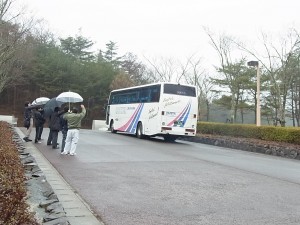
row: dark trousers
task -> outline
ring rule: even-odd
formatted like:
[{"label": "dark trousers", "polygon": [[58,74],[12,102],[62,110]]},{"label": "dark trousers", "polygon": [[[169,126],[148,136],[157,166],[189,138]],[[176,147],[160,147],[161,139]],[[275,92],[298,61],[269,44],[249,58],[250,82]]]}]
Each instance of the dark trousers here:
[{"label": "dark trousers", "polygon": [[51,145],[52,141],[52,135],[53,137],[52,132],[52,130],[50,129],[47,141],[47,145]]},{"label": "dark trousers", "polygon": [[36,126],[35,142],[36,144],[40,139],[41,141],[41,135],[43,130],[43,126],[38,126],[40,125]]},{"label": "dark trousers", "polygon": [[65,145],[65,141],[66,139],[68,130],[62,130],[62,139],[61,152],[65,151],[64,150]]},{"label": "dark trousers", "polygon": [[51,130],[50,128],[49,137],[48,135],[47,145],[51,145],[51,143],[53,148],[57,148],[57,146],[58,132],[60,131],[56,130]]},{"label": "dark trousers", "polygon": [[38,138],[38,140],[41,140],[42,133],[43,131],[43,126],[45,125],[42,125],[40,131]]},{"label": "dark trousers", "polygon": [[58,134],[59,131],[57,130],[52,130],[52,148],[57,148],[57,144]]}]

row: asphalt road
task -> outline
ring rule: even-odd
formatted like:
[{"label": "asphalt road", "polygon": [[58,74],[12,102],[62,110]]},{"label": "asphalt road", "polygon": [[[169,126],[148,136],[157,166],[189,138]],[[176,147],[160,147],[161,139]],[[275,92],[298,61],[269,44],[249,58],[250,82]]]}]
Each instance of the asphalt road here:
[{"label": "asphalt road", "polygon": [[38,148],[68,182],[101,218],[106,225],[192,225],[200,224],[211,225],[271,225],[300,224],[300,160],[293,160],[261,154],[253,153],[201,144],[178,141],[174,143],[167,143],[160,139],[141,140],[134,137],[120,134],[114,134],[104,131],[81,130],[79,143],[77,149],[77,156],[70,156],[60,155],[60,150],[52,150],[50,146],[46,146],[46,141],[48,131],[45,127],[43,135],[43,144],[35,144]]}]

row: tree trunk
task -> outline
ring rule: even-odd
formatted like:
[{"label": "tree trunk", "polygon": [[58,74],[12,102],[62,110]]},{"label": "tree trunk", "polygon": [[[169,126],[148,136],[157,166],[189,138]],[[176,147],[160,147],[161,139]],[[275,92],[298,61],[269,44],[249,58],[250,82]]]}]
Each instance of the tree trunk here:
[{"label": "tree trunk", "polygon": [[209,121],[210,115],[210,109],[209,102],[210,101],[206,100],[207,114],[207,121]]}]

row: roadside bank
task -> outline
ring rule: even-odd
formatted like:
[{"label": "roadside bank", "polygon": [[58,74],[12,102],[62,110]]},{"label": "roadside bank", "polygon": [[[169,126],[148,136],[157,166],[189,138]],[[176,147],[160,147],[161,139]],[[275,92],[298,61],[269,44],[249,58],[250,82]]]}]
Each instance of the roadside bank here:
[{"label": "roadside bank", "polygon": [[202,134],[198,134],[194,137],[187,137],[179,138],[182,140],[218,146],[221,147],[230,148],[240,150],[253,152],[271,155],[300,160],[300,145],[292,144],[281,142],[267,141],[255,139],[247,138],[241,138],[225,136],[211,135]]},{"label": "roadside bank", "polygon": [[[34,179],[32,179],[28,182],[30,195],[28,200],[32,208],[36,213],[42,223],[48,225],[68,225],[66,224],[75,225],[81,225],[85,224],[92,225],[103,225],[103,223],[98,220],[88,205],[84,201],[70,186],[51,164],[35,146],[32,142],[23,142],[24,147],[24,160],[26,165],[31,172],[28,176],[34,176]],[[16,132],[22,141],[24,135],[20,128],[14,127]]]}]

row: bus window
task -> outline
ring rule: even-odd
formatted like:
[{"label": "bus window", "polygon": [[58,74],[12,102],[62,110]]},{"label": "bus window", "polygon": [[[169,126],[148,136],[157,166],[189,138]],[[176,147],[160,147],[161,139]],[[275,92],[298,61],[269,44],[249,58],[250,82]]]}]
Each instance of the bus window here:
[{"label": "bus window", "polygon": [[156,89],[152,89],[151,92],[151,102],[159,102],[160,96],[160,89],[159,91],[156,87]]},{"label": "bus window", "polygon": [[137,92],[130,92],[132,93],[128,93],[127,96],[127,103],[136,103],[138,99],[137,96]]},{"label": "bus window", "polygon": [[140,102],[145,103],[145,102],[149,102],[150,100],[149,96],[150,92],[149,94],[149,89],[147,88],[148,89],[140,90],[139,93],[139,98]]},{"label": "bus window", "polygon": [[164,93],[169,94],[181,95],[185,96],[189,96],[196,97],[196,91],[194,87],[179,85],[181,84],[175,85],[177,84],[164,84]]}]

